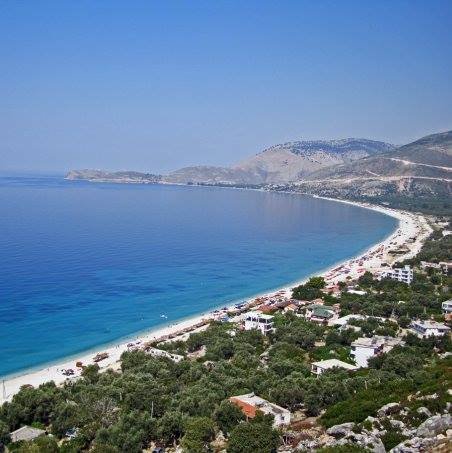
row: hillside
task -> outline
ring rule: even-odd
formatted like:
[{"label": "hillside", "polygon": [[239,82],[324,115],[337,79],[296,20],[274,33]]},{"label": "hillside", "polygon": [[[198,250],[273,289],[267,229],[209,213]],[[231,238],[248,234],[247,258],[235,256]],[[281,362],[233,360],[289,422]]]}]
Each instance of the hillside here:
[{"label": "hillside", "polygon": [[392,157],[402,159],[407,159],[413,162],[426,164],[430,165],[452,167],[452,131],[448,131],[442,133],[434,134],[424,137],[416,141],[398,148]]},{"label": "hillside", "polygon": [[171,173],[164,177],[164,181],[176,183],[200,183],[215,184],[219,183],[236,184],[260,184],[283,183],[291,182],[320,169],[354,161],[361,158],[393,150],[393,145],[381,142],[363,139],[351,139],[340,140],[296,141],[276,145],[266,149],[256,155],[246,159],[229,168],[200,166],[184,168]]},{"label": "hillside", "polygon": [[296,141],[273,146],[231,167],[199,166],[184,167],[163,176],[129,171],[121,172],[109,172],[97,170],[71,170],[65,178],[73,180],[77,179],[104,182],[119,182],[152,183],[158,182],[180,184],[216,184],[239,185],[261,185],[275,183],[286,183],[294,181],[309,174],[314,171],[340,164],[350,162],[394,149],[393,145],[381,142],[363,139],[345,139],[328,141]]},{"label": "hillside", "polygon": [[452,131],[428,136],[409,144],[403,146],[390,153],[385,153],[368,157],[355,161],[319,170],[308,175],[293,185],[291,189],[326,196],[384,202],[400,207],[418,208],[424,206],[430,206],[443,212],[449,212],[451,208],[452,182]]},{"label": "hillside", "polygon": [[77,170],[69,172],[66,178],[103,182],[195,184],[238,186],[260,186],[272,189],[308,193],[325,196],[375,202],[386,203],[396,207],[448,213],[452,212],[452,131],[430,135],[398,148],[386,143],[363,139],[296,141],[275,145],[231,167],[195,166],[182,168],[166,175],[132,172],[108,172],[96,170]]},{"label": "hillside", "polygon": [[381,176],[409,176],[441,178],[450,178],[452,169],[452,131],[434,134],[400,147],[389,153],[384,153],[350,162],[311,173],[306,179],[311,180],[317,180],[329,178],[339,179],[354,177]]},{"label": "hillside", "polygon": [[181,184],[245,184],[252,180],[253,180],[252,175],[248,175],[246,171],[224,167],[206,166],[193,166],[189,167],[185,167],[163,176],[163,181],[168,183]]},{"label": "hillside", "polygon": [[393,145],[377,141],[353,138],[340,140],[296,141],[272,146],[253,156],[242,161],[231,167],[197,166],[184,167],[165,175],[159,175],[129,171],[110,172],[99,170],[72,170],[65,177],[70,180],[84,180],[102,182],[146,183],[203,184],[253,185],[262,185],[275,183],[282,184],[292,182],[321,169],[352,162],[362,158],[390,151],[394,149]]}]

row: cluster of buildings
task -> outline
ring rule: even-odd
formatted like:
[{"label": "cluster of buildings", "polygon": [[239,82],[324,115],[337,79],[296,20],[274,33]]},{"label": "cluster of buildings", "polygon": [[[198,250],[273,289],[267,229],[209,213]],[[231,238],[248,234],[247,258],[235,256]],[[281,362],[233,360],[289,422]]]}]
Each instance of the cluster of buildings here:
[{"label": "cluster of buildings", "polygon": [[439,270],[442,274],[446,275],[450,275],[452,271],[452,262],[443,262],[435,263],[431,262],[421,261],[420,265],[423,270],[426,270],[430,268],[433,269]]},{"label": "cluster of buildings", "polygon": [[[413,280],[414,276],[413,269],[408,265],[403,266],[405,267],[387,269],[380,272],[380,278],[390,278],[407,284],[411,284]],[[421,261],[420,266],[422,270],[435,269],[439,271],[445,275],[451,275],[452,271],[452,262],[443,262],[435,263],[431,262]]]},{"label": "cluster of buildings", "polygon": [[[356,365],[351,364],[335,359],[330,359],[312,363],[311,368],[312,373],[319,375],[325,371],[336,367],[349,371],[353,371],[361,367],[367,367],[370,358],[390,351],[393,347],[405,344],[400,337],[381,336],[365,337],[364,336],[351,343],[351,356]],[[318,303],[303,306],[305,312],[301,316],[312,322],[338,327],[341,329],[354,328],[347,323],[353,319],[364,320],[367,316],[352,314],[339,318],[339,306],[328,306]],[[411,322],[409,330],[420,338],[436,337],[445,335],[450,332],[450,328],[443,323],[432,321],[419,321]],[[248,313],[244,320],[244,330],[258,329],[264,335],[274,332],[273,315],[265,314],[256,310]],[[452,316],[452,301],[443,302],[443,311]]]},{"label": "cluster of buildings", "polygon": [[[381,336],[375,336],[371,337],[361,337],[351,343],[351,356],[358,367],[367,367],[369,359],[380,354],[388,352],[396,346],[404,344],[404,341],[399,337]],[[423,339],[431,337],[438,337],[446,335],[450,332],[450,328],[445,324],[433,321],[413,321],[410,326],[410,332]]]},{"label": "cluster of buildings", "polygon": [[[370,359],[391,350],[395,347],[404,345],[403,338],[375,335],[370,338],[363,336],[352,342],[350,354],[354,364],[335,359],[322,360],[311,363],[311,371],[316,377],[331,369],[341,369],[352,373],[362,367],[368,367]],[[283,312],[291,311],[311,322],[338,328],[339,330],[351,328],[360,329],[348,323],[352,320],[365,320],[367,316],[355,314],[340,317],[340,310],[339,305],[325,305],[322,299],[309,302],[303,301],[293,301],[284,307]],[[239,406],[248,418],[253,418],[259,409],[264,413],[271,413],[275,419],[275,426],[287,425],[290,421],[290,412],[253,394],[235,396],[229,400]],[[408,331],[423,339],[448,335],[451,329],[444,323],[428,320],[415,320],[410,324]],[[414,279],[413,269],[408,265],[384,269],[379,273],[379,279],[388,278],[411,285]],[[259,316],[254,314],[245,320],[245,329],[257,328],[264,334],[274,331],[272,312],[268,312]],[[436,269],[444,275],[451,275],[452,262],[441,262],[437,263],[421,262],[421,269],[426,270],[430,268]],[[442,303],[442,310],[446,321],[452,321],[452,299]],[[332,283],[326,289],[329,294],[336,295],[342,291],[338,284]],[[366,293],[360,289],[349,287],[348,292],[352,294],[365,295]]]},{"label": "cluster of buildings", "polygon": [[[318,299],[313,301],[297,301],[286,304],[282,310],[284,312],[291,312],[312,322],[327,325],[332,325],[339,317],[340,308],[338,303],[332,306],[325,305],[322,299]],[[243,325],[245,330],[250,330],[254,329],[258,330],[264,335],[274,332],[273,316],[268,312],[274,312],[275,308],[268,310],[268,306],[264,306],[246,313],[243,319]],[[301,311],[304,313],[299,313]]]},{"label": "cluster of buildings", "polygon": [[[279,310],[285,313],[290,312],[311,322],[343,329],[354,328],[359,331],[360,328],[348,324],[352,320],[365,320],[367,316],[355,314],[340,317],[340,304],[326,305],[322,299],[307,301],[290,300],[280,297],[274,300],[257,300],[252,310],[242,313],[242,327],[246,330],[258,330],[264,335],[269,335],[275,331],[273,312]],[[403,339],[398,337],[382,336],[376,335],[372,337],[361,337],[352,342],[350,355],[355,364],[335,359],[322,360],[311,363],[311,371],[316,377],[331,369],[341,369],[352,373],[362,367],[367,367],[371,358],[387,352],[396,346],[405,344]],[[255,417],[257,413],[270,414],[274,417],[274,427],[289,426],[292,417],[291,412],[252,393],[234,396],[229,399],[233,404],[237,405],[248,419]],[[421,338],[436,337],[448,334],[451,329],[444,324],[432,321],[413,321],[408,329]],[[380,273],[380,278],[390,278],[410,285],[413,281],[414,273],[410,266],[386,269]],[[452,263],[424,263],[423,268],[434,267],[447,275],[450,271]],[[452,299],[441,304],[446,319],[452,319]],[[325,289],[331,294],[335,295],[340,292],[339,285],[335,284]],[[347,292],[354,294],[365,295],[364,291],[350,287]]]}]

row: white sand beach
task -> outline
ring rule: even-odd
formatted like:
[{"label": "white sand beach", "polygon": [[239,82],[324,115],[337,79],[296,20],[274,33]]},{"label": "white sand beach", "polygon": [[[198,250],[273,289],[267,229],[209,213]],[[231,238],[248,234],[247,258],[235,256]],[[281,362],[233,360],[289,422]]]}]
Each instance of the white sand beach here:
[{"label": "white sand beach", "polygon": [[[97,363],[102,371],[109,368],[119,369],[120,365],[119,361],[121,354],[125,351],[142,347],[148,342],[167,340],[169,335],[173,339],[185,337],[190,333],[206,327],[208,320],[218,316],[220,311],[216,310],[206,314],[197,316],[165,327],[159,328],[122,343],[82,354],[74,358],[66,359],[57,364],[3,380],[0,392],[0,404],[11,399],[24,385],[38,386],[43,383],[53,381],[57,384],[61,384],[67,379],[77,379],[80,375],[83,368],[75,366],[78,361],[86,365],[95,363],[94,358],[100,351],[109,355]],[[390,236],[383,241],[371,247],[359,256],[336,265],[319,274],[325,277],[328,285],[332,285],[349,277],[353,279],[358,277],[366,271],[377,272],[382,269],[382,264],[391,265],[395,262],[415,256],[432,230],[424,216],[416,214],[373,205],[338,200],[334,201],[352,204],[393,216],[399,220],[399,226]],[[276,296],[280,298],[290,298],[292,286],[303,283],[302,281],[261,296],[260,302]],[[69,369],[75,373],[69,377],[62,373]],[[247,302],[256,307],[256,296]],[[391,253],[397,250],[397,254]]]}]

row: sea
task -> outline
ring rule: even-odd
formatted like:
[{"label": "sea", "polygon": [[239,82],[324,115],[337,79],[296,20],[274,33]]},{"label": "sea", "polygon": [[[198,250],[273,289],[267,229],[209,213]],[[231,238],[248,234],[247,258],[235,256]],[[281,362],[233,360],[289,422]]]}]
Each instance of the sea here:
[{"label": "sea", "polygon": [[397,220],[384,214],[347,204],[294,194],[210,187],[96,183],[66,180],[60,175],[0,175],[0,376],[4,377],[48,364],[91,349],[131,337],[139,333],[223,306],[242,301],[249,297],[293,283],[359,254],[397,229]]}]

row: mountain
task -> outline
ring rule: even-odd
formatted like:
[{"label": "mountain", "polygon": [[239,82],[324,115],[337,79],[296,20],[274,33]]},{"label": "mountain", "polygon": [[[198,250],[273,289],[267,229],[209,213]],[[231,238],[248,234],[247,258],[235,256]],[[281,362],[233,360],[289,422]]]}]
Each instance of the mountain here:
[{"label": "mountain", "polygon": [[410,176],[415,177],[449,179],[452,175],[452,131],[430,135],[414,142],[400,147],[390,153],[384,153],[365,158],[313,172],[305,178],[309,180],[340,179],[358,178],[370,179],[388,177],[406,177]]},{"label": "mountain", "polygon": [[276,145],[266,149],[256,155],[246,159],[229,168],[200,166],[183,168],[164,177],[165,181],[175,183],[238,184],[251,184],[256,185],[276,183],[286,183],[297,180],[319,169],[353,161],[365,157],[393,150],[394,146],[383,142],[353,138],[340,140],[296,141]]},{"label": "mountain", "polygon": [[356,139],[305,141],[294,141],[273,146],[231,167],[196,166],[182,168],[166,175],[132,172],[107,172],[96,170],[77,170],[69,172],[66,178],[108,182],[204,184],[236,186],[258,186],[279,190],[308,193],[324,196],[390,204],[395,207],[414,209],[421,207],[425,211],[451,213],[452,209],[452,131],[430,135],[398,148],[386,143],[363,139]]},{"label": "mountain", "polygon": [[165,175],[158,175],[128,171],[118,172],[109,172],[98,170],[73,170],[68,173],[67,179],[77,179],[106,182],[132,182],[190,184],[260,185],[276,183],[280,184],[295,181],[317,170],[353,161],[393,150],[395,146],[385,143],[371,140],[350,138],[341,140],[295,141],[273,146],[231,167],[199,166],[193,166],[182,168]]},{"label": "mountain", "polygon": [[435,207],[435,211],[447,212],[451,211],[452,179],[452,131],[427,136],[407,145],[402,146],[391,152],[379,154],[343,164],[318,170],[311,173],[290,186],[290,190],[305,192],[324,196],[362,200],[388,203],[398,207],[409,207],[414,209],[427,206]]},{"label": "mountain", "polygon": [[176,184],[227,184],[232,185],[251,184],[255,184],[253,177],[245,171],[238,169],[224,167],[206,166],[192,166],[190,167],[185,167],[170,173],[163,177],[164,182]]},{"label": "mountain", "polygon": [[401,159],[407,159],[413,162],[437,166],[441,166],[452,167],[452,131],[445,132],[429,135],[411,143],[398,148],[393,157]]}]

